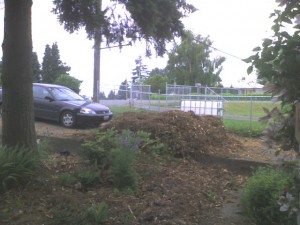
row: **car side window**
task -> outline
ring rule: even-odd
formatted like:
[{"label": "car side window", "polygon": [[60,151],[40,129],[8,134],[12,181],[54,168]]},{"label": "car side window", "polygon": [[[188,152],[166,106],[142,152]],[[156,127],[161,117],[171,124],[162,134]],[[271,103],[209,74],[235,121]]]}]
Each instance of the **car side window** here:
[{"label": "car side window", "polygon": [[33,96],[34,98],[45,99],[46,96],[49,96],[49,92],[44,87],[34,86],[33,87]]}]

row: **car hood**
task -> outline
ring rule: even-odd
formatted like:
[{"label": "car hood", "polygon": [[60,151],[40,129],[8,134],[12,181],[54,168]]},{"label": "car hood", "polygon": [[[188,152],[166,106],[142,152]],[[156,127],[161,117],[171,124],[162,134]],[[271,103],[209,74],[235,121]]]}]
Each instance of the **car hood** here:
[{"label": "car hood", "polygon": [[97,111],[98,110],[109,110],[109,108],[99,103],[97,103],[90,101],[75,100],[73,101],[64,101],[67,103],[76,107],[86,107],[93,110]]}]

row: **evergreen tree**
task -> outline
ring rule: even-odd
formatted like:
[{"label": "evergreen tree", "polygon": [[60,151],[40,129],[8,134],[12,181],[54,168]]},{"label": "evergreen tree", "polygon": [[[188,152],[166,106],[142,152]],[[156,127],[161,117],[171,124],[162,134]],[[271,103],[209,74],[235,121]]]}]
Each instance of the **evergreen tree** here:
[{"label": "evergreen tree", "polygon": [[117,96],[118,99],[125,99],[129,98],[129,93],[128,89],[129,89],[127,80],[124,80],[120,85]]},{"label": "evergreen tree", "polygon": [[106,96],[104,92],[100,92],[99,97],[100,100],[105,100],[106,98]]},{"label": "evergreen tree", "polygon": [[32,55],[32,71],[33,81],[34,83],[38,83],[41,82],[41,70],[40,66],[41,68],[39,61],[38,62],[38,57],[36,52],[33,52]]},{"label": "evergreen tree", "polygon": [[114,91],[112,90],[111,90],[108,95],[107,99],[113,100],[116,99],[116,96]]},{"label": "evergreen tree", "polygon": [[66,74],[70,71],[70,67],[66,66],[60,59],[60,56],[58,47],[57,43],[53,43],[51,48],[49,45],[46,45],[42,64],[42,81],[45,83],[54,83],[55,80],[61,75]]},{"label": "evergreen tree", "polygon": [[149,77],[149,71],[147,70],[147,66],[142,63],[142,58],[140,55],[135,61],[136,66],[132,71],[133,76],[132,77],[133,83],[139,83],[139,84],[143,82],[143,81]]}]

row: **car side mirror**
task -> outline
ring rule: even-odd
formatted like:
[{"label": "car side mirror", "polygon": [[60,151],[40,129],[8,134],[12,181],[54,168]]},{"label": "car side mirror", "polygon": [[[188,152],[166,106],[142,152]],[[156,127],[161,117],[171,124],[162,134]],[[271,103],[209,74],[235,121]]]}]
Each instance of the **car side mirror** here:
[{"label": "car side mirror", "polygon": [[45,99],[50,101],[51,102],[55,100],[51,97],[49,96],[46,96]]}]

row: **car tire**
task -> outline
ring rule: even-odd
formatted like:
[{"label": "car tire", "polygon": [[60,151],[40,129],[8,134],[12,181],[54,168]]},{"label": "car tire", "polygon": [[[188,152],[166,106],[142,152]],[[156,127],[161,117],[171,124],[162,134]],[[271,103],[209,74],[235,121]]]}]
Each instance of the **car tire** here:
[{"label": "car tire", "polygon": [[75,127],[76,121],[76,119],[74,113],[71,111],[65,111],[61,114],[60,119],[60,121],[61,125],[68,128],[72,128]]}]

